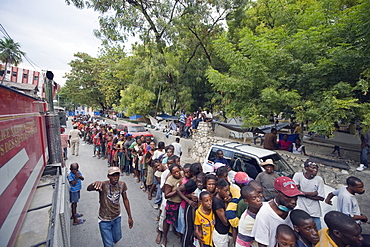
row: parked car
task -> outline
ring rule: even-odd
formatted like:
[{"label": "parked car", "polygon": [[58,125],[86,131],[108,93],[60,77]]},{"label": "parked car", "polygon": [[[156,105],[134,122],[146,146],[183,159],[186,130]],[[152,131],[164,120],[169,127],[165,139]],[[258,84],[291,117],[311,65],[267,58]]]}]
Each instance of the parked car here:
[{"label": "parked car", "polygon": [[138,124],[118,124],[116,128],[118,132],[118,133],[122,131],[126,134],[128,133],[131,134],[135,138],[142,135],[146,137],[148,136],[153,138],[153,135],[146,129],[142,126]]},{"label": "parked car", "polygon": [[[267,159],[272,159],[278,168],[276,172],[279,176],[286,176],[292,178],[295,172],[291,167],[277,152],[269,150],[251,146],[247,144],[241,144],[237,142],[229,142],[221,144],[213,144],[207,154],[206,158],[202,166],[205,173],[214,171],[213,165],[215,160],[217,157],[216,153],[218,150],[222,150],[225,158],[228,162],[232,170],[236,172],[241,171],[247,172],[247,166],[251,165],[255,167],[258,173],[259,173],[265,170],[259,165]],[[327,212],[331,211],[336,210],[337,200],[335,196],[333,199],[333,205],[329,205],[324,202],[320,202],[322,213],[323,217]],[[335,189],[325,184],[324,187],[325,193],[325,197],[331,192],[335,190]],[[321,216],[321,224],[323,228],[327,226]],[[250,177],[254,178],[253,176]]]},{"label": "parked car", "polygon": [[278,168],[277,173],[281,176],[287,176],[292,178],[294,174],[294,170],[290,166],[279,154],[274,151],[269,150],[250,146],[251,145],[245,144],[241,144],[237,142],[227,142],[229,143],[217,144],[212,145],[209,151],[203,164],[203,170],[205,173],[214,171],[213,167],[214,161],[217,157],[216,153],[218,150],[222,150],[225,158],[228,162],[231,167],[231,169],[237,172],[242,171],[246,172],[248,168],[246,167],[251,164],[257,171],[259,173],[263,171],[263,169],[260,164],[268,159],[272,159]]}]

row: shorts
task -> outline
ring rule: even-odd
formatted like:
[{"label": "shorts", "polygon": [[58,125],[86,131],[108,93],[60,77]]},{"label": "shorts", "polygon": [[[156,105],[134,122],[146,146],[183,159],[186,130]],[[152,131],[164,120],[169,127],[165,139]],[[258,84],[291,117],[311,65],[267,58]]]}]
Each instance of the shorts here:
[{"label": "shorts", "polygon": [[80,196],[80,191],[73,191],[75,192],[70,191],[70,203],[78,203]]},{"label": "shorts", "polygon": [[178,218],[180,203],[178,203],[170,201],[167,200],[166,207],[165,206],[166,212],[166,222],[171,225],[172,223],[176,228],[178,225]]},{"label": "shorts", "polygon": [[227,234],[229,233],[223,234],[218,233],[216,229],[214,229],[212,237],[213,242],[215,247],[228,247],[233,246],[233,242],[232,237]]}]

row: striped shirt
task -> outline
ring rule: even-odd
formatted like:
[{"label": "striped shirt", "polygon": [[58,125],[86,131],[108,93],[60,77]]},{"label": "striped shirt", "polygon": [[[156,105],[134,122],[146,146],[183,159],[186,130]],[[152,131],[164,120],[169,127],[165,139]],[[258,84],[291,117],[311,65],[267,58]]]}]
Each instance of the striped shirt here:
[{"label": "striped shirt", "polygon": [[[70,172],[69,173],[67,176],[68,181],[70,182],[70,190],[71,192],[75,192],[80,191],[82,187],[82,183],[81,179],[78,179],[75,185],[73,186],[71,183],[71,182],[75,180],[76,177],[74,173]],[[82,174],[78,169],[78,173],[79,173],[81,177],[82,175]]]}]

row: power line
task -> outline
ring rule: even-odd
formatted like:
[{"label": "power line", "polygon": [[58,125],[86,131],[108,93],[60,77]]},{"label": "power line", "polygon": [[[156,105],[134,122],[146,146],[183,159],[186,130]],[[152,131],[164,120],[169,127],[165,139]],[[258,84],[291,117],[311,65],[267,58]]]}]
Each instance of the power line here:
[{"label": "power line", "polygon": [[[32,67],[36,72],[38,70],[35,67],[35,66],[39,68],[41,70],[43,69],[39,66],[28,57],[24,54],[23,56],[26,60]],[[4,28],[2,24],[0,24],[0,30],[4,35],[6,37],[9,39],[11,39],[10,35],[8,33],[5,28]]]},{"label": "power line", "polygon": [[0,30],[7,38],[11,39],[10,35],[8,34],[6,30],[3,26],[4,25],[0,24]]}]

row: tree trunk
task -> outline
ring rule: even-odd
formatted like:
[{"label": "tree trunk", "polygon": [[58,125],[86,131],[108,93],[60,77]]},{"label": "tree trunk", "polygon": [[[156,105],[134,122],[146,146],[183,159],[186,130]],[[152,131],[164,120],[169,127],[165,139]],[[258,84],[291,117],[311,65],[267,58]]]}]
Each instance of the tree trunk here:
[{"label": "tree trunk", "polygon": [[1,81],[1,85],[3,85],[4,80],[7,74],[8,59],[6,59],[6,61],[4,71],[3,77]]}]

